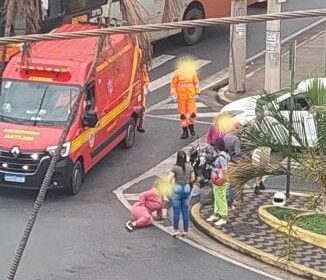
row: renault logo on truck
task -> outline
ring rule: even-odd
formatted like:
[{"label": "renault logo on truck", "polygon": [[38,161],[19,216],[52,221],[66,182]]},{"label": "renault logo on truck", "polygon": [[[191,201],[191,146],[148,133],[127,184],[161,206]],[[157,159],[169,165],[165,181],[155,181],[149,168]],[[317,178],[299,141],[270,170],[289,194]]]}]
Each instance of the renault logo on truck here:
[{"label": "renault logo on truck", "polygon": [[20,154],[20,150],[19,147],[13,147],[10,152],[14,158],[18,158],[19,154]]}]

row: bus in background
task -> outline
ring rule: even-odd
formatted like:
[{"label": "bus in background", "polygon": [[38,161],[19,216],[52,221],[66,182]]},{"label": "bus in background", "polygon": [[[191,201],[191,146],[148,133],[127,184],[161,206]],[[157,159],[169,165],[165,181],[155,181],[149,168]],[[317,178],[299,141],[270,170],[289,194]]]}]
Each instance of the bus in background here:
[{"label": "bus in background", "polygon": [[[184,20],[189,20],[222,17],[229,16],[231,9],[231,0],[174,0],[182,2],[178,5],[182,7],[176,17],[172,21],[176,22]],[[143,14],[143,19],[146,24],[162,23],[163,19],[163,14],[166,0],[138,0]],[[151,33],[151,37],[152,41],[156,41],[166,37],[180,33],[182,33],[184,41],[187,45],[192,45],[197,43],[201,38],[204,31],[204,27],[199,27],[197,28],[193,28],[156,32]],[[103,16],[111,20],[110,24],[115,25],[122,25],[123,23],[120,8],[120,1],[118,0],[108,0],[108,3],[103,6]],[[258,2],[264,2],[267,0],[248,0],[248,6]],[[110,1],[113,2],[110,8]],[[111,10],[111,13],[108,11]]]},{"label": "bus in background", "polygon": [[[35,11],[39,14],[40,22],[40,33],[46,33],[63,24],[67,24],[71,23],[74,24],[91,21],[95,22],[103,14],[102,6],[107,4],[108,0],[39,0],[35,0],[39,2],[35,5],[39,7],[39,11]],[[24,17],[21,19],[17,18],[11,31],[11,36],[16,35],[22,35],[26,33],[26,25]],[[20,44],[11,44],[7,50],[6,61],[7,62],[11,56],[20,51]],[[1,18],[0,25],[0,36],[4,37],[5,22],[5,18]],[[1,15],[4,15],[4,0],[0,0],[0,11]],[[0,47],[0,59],[2,56],[2,51]]]}]

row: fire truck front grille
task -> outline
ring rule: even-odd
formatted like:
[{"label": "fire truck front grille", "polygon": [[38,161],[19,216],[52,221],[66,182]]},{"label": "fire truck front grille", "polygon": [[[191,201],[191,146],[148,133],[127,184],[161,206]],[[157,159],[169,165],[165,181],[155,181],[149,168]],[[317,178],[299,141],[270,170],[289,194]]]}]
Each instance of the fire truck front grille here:
[{"label": "fire truck front grille", "polygon": [[15,173],[32,174],[36,172],[41,162],[49,158],[48,154],[45,152],[23,152],[15,155],[9,151],[0,150],[0,172],[10,172]]}]

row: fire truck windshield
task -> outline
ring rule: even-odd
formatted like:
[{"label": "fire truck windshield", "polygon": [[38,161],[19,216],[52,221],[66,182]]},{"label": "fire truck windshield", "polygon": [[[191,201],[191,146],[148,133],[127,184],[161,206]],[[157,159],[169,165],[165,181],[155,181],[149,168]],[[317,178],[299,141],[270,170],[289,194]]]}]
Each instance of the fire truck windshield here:
[{"label": "fire truck windshield", "polygon": [[63,125],[67,119],[70,111],[80,92],[78,88],[73,86],[58,85],[45,83],[23,82],[15,80],[4,80],[1,85],[0,104],[0,121],[20,124],[43,125],[51,126],[52,125]]}]

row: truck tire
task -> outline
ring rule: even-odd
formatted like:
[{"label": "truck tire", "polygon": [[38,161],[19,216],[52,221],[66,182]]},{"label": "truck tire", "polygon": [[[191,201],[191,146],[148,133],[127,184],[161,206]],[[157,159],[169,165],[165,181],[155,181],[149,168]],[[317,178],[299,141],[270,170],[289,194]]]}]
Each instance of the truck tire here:
[{"label": "truck tire", "polygon": [[124,144],[125,148],[129,148],[128,149],[132,147],[134,143],[136,132],[136,123],[134,119],[135,118],[131,118],[128,125],[127,130],[127,134],[124,140]]},{"label": "truck tire", "polygon": [[[183,39],[186,45],[193,45],[199,42],[201,38],[204,31],[204,27],[198,27],[194,28],[187,28],[182,31]],[[200,9],[196,8],[191,8],[185,13],[184,20],[189,20],[202,19],[206,16],[204,16],[204,11]]]},{"label": "truck tire", "polygon": [[77,161],[74,165],[72,169],[70,184],[67,188],[66,190],[69,195],[76,195],[79,193],[81,186],[83,182],[84,174],[82,165],[80,161]]}]

